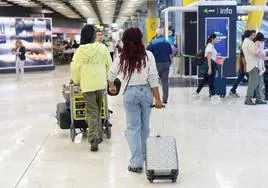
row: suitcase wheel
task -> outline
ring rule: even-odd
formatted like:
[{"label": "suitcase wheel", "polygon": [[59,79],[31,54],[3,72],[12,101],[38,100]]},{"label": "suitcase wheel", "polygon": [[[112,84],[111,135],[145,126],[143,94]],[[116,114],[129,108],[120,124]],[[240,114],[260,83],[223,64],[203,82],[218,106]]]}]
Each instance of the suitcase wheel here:
[{"label": "suitcase wheel", "polygon": [[73,143],[76,135],[76,132],[73,124],[71,124],[70,129],[70,134],[71,140]]},{"label": "suitcase wheel", "polygon": [[107,130],[106,134],[108,140],[109,139],[111,138],[111,127],[109,126],[105,128],[107,129],[106,132]]},{"label": "suitcase wheel", "polygon": [[177,180],[177,178],[175,176],[173,179],[172,177],[172,181],[174,184]]},{"label": "suitcase wheel", "polygon": [[111,129],[112,125],[109,121],[105,120],[107,121],[104,121],[104,134],[105,134],[107,139],[110,139],[111,137]]}]

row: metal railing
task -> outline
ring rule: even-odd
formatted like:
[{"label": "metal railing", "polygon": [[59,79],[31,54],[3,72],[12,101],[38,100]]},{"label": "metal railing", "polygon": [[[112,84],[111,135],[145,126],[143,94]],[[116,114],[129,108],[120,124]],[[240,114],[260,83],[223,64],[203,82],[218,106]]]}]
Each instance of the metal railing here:
[{"label": "metal railing", "polygon": [[[192,71],[193,73],[192,69],[195,56],[196,55],[192,55],[182,54],[182,57],[185,58],[189,58],[189,76],[191,80],[192,78],[193,74]],[[183,72],[185,75],[185,65],[184,60],[182,61],[184,65],[183,66]],[[197,68],[198,70],[198,67]]]}]

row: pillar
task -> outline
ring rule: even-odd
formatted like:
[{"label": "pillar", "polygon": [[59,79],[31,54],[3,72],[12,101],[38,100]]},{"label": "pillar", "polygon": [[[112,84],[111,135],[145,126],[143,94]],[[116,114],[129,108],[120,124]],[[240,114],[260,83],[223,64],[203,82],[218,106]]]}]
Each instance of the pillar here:
[{"label": "pillar", "polygon": [[192,3],[199,1],[200,0],[183,0],[183,6],[186,6]]},{"label": "pillar", "polygon": [[158,27],[158,18],[157,11],[158,9],[157,4],[157,0],[153,0],[155,1],[148,1],[148,10],[147,27],[147,44],[149,44],[151,40],[155,35],[156,34],[156,30]]},{"label": "pillar", "polygon": [[[260,31],[260,30],[262,23],[264,12],[262,11],[252,11],[254,12],[249,12],[248,15],[248,20],[246,24],[246,28],[244,29],[248,30],[248,29],[252,30],[252,29]],[[267,1],[265,0],[252,0],[252,5],[257,6],[265,6]]]}]

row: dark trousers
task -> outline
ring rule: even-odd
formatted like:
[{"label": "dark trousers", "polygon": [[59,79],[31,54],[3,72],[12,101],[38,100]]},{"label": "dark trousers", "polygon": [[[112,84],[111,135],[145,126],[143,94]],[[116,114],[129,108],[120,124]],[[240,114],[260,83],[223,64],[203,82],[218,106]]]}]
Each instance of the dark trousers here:
[{"label": "dark trousers", "polygon": [[234,83],[234,84],[231,90],[232,93],[236,93],[236,90],[238,86],[245,76],[247,76],[248,79],[248,74],[243,71],[240,70],[239,73],[238,77]]},{"label": "dark trousers", "polygon": [[163,96],[163,101],[168,101],[169,91],[169,75],[170,63],[168,62],[165,62],[161,63],[156,63],[157,70],[161,81],[162,82]]},{"label": "dark trousers", "polygon": [[208,83],[209,87],[209,92],[211,96],[215,95],[215,88],[214,84],[215,76],[214,74],[210,75],[206,75],[208,74],[204,75],[203,76],[203,80],[200,82],[199,83],[198,87],[196,91],[197,93],[201,93],[200,92],[204,86]]},{"label": "dark trousers", "polygon": [[113,62],[114,58],[114,52],[110,52],[110,54]]},{"label": "dark trousers", "polygon": [[265,87],[265,100],[268,100],[268,80],[264,80],[265,85],[264,83]]}]

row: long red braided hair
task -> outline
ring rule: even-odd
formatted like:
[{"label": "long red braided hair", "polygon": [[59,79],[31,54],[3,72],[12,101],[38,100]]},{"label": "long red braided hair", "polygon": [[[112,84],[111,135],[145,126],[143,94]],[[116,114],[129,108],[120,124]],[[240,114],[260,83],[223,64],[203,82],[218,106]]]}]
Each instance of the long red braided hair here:
[{"label": "long red braided hair", "polygon": [[142,34],[139,28],[128,28],[123,34],[122,40],[123,44],[123,48],[120,57],[120,63],[119,72],[124,74],[123,75],[124,80],[126,77],[128,80],[135,70],[137,70],[138,74],[140,72],[142,68],[146,67],[146,62],[147,54],[144,46],[142,42]]}]

